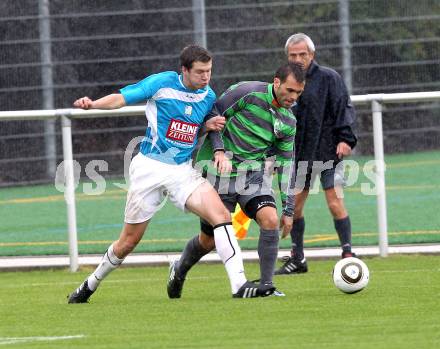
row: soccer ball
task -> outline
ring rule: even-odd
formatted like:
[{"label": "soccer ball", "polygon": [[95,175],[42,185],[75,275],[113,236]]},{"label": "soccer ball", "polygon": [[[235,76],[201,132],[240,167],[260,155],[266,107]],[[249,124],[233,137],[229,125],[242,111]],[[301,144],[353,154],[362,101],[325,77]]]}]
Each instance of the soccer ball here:
[{"label": "soccer ball", "polygon": [[354,257],[350,257],[339,260],[334,267],[333,272],[333,280],[336,287],[343,292],[346,293],[352,294],[360,291],[366,287],[369,281],[369,270],[366,264],[361,260]]}]

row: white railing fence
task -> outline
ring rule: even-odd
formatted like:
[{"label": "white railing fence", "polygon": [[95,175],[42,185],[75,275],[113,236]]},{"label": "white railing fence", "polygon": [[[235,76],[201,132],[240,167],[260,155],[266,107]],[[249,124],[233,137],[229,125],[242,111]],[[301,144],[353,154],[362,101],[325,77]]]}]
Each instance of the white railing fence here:
[{"label": "white railing fence", "polygon": [[[142,106],[134,106],[113,110],[91,110],[69,109],[18,111],[6,111],[0,112],[0,121],[37,120],[48,120],[61,119],[64,166],[66,184],[65,193],[68,221],[67,221],[69,241],[70,270],[74,272],[78,270],[78,248],[75,195],[72,141],[71,119],[125,116],[138,116],[143,114],[146,109]],[[353,104],[371,104],[374,138],[374,151],[376,163],[376,168],[375,172],[377,189],[377,213],[379,240],[379,252],[381,257],[387,257],[388,251],[387,213],[385,183],[385,171],[382,124],[382,105],[392,103],[403,103],[433,101],[440,100],[440,90],[430,92],[424,92],[381,94],[355,95],[351,97]]]}]

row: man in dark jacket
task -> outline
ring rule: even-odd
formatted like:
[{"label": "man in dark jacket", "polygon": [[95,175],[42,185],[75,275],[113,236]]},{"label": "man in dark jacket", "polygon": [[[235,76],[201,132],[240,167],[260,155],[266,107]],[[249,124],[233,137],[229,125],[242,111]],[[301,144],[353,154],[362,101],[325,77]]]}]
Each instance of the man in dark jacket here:
[{"label": "man in dark jacket", "polygon": [[355,114],[347,89],[340,75],[332,69],[318,65],[314,59],[315,47],[311,39],[303,33],[297,33],[288,38],[285,47],[285,51],[290,62],[301,63],[307,72],[305,89],[297,104],[293,108],[294,114],[297,118],[297,130],[295,142],[297,173],[295,199],[294,224],[290,233],[292,241],[292,251],[290,256],[275,274],[290,274],[307,272],[307,263],[305,258],[303,245],[305,225],[304,214],[304,205],[315,179],[319,176],[325,195],[328,207],[334,219],[334,225],[339,237],[342,250],[342,258],[354,256],[351,250],[351,225],[347,210],[344,205],[343,196],[344,175],[343,158],[349,155],[356,144],[357,140],[352,130]]}]

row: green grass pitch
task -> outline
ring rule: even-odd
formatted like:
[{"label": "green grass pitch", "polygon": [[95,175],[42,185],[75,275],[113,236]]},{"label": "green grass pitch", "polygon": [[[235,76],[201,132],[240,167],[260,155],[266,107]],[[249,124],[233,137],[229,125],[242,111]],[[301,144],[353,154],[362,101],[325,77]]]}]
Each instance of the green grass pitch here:
[{"label": "green grass pitch", "polygon": [[[91,272],[89,268],[73,275],[65,270],[2,273],[0,287],[0,348],[107,348],[168,348],[172,349],[187,348],[236,349],[247,348],[295,349],[312,348],[400,349],[404,348],[431,349],[440,347],[440,271],[439,256],[412,256],[364,259],[370,270],[370,283],[362,292],[348,296],[335,288],[331,279],[331,271],[336,260],[309,261],[310,272],[302,275],[275,277],[276,284],[288,296],[253,299],[232,299],[225,271],[221,264],[200,264],[192,270],[186,282],[182,298],[170,300],[166,294],[167,267],[120,268],[107,278],[88,304],[66,305],[66,296]],[[258,278],[258,264],[248,262],[245,267],[248,278]]]}]

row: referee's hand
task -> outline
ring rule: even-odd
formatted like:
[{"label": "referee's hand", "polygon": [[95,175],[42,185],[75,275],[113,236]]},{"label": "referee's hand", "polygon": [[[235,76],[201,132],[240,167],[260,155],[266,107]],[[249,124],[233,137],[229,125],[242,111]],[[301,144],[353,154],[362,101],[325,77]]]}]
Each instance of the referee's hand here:
[{"label": "referee's hand", "polygon": [[88,97],[86,96],[76,100],[73,104],[73,106],[79,108],[87,110],[92,108],[93,101]]},{"label": "referee's hand", "polygon": [[336,153],[339,159],[342,159],[347,156],[351,155],[351,151],[352,151],[351,147],[346,143],[344,142],[340,142],[339,144],[338,142]]}]

